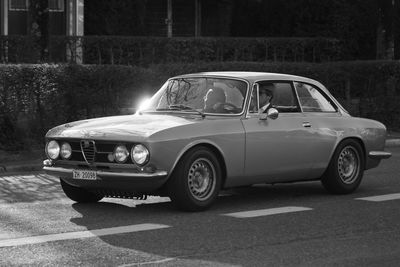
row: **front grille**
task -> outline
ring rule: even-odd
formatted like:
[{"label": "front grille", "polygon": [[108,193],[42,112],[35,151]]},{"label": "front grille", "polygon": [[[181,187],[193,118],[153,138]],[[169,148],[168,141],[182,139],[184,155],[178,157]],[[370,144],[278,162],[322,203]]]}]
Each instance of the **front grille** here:
[{"label": "front grille", "polygon": [[93,164],[95,160],[96,150],[95,144],[94,141],[90,140],[82,140],[80,143],[83,156],[85,160],[88,164]]},{"label": "front grille", "polygon": [[[123,143],[114,141],[92,140],[78,140],[58,140],[61,142],[66,141],[71,145],[72,151],[72,157],[67,161],[72,161],[81,163],[83,165],[89,165],[90,167],[99,166],[98,164],[117,163],[114,161],[110,161],[108,157],[114,153],[114,150],[117,145],[121,144],[126,146],[129,152],[130,152],[135,143]],[[121,164],[128,165],[134,164],[129,156],[127,161]]]}]

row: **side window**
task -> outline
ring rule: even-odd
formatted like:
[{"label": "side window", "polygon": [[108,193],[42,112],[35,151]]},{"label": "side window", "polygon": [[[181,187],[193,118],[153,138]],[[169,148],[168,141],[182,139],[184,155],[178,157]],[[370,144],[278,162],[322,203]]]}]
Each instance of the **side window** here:
[{"label": "side window", "polygon": [[26,0],[9,0],[9,10],[12,11],[27,11],[28,9],[28,1]]},{"label": "side window", "polygon": [[291,82],[274,82],[266,81],[259,83],[259,106],[260,108],[270,103],[270,106],[275,108],[281,113],[296,112],[300,112],[300,110],[293,87]]},{"label": "side window", "polygon": [[[9,0],[9,10],[12,11],[28,11],[28,0]],[[48,3],[49,11],[54,12],[52,11],[59,12],[63,12],[64,10],[64,0],[48,0]]]},{"label": "side window", "polygon": [[295,82],[295,86],[299,97],[300,104],[304,112],[336,112],[336,109],[324,95],[315,87],[309,84],[302,83],[298,82]]},{"label": "side window", "polygon": [[53,12],[63,12],[64,10],[64,0],[49,0],[49,10]]}]

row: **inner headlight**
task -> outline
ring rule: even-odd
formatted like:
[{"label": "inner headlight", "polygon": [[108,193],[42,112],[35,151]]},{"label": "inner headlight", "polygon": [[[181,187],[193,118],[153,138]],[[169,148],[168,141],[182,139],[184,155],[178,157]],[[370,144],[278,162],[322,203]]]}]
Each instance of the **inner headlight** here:
[{"label": "inner headlight", "polygon": [[62,158],[67,159],[69,159],[70,158],[72,154],[72,150],[70,144],[68,143],[63,143],[61,146],[61,151],[60,153]]},{"label": "inner headlight", "polygon": [[139,165],[144,165],[149,159],[149,152],[147,148],[143,145],[139,144],[132,148],[131,155],[133,162]]},{"label": "inner headlight", "polygon": [[57,141],[53,140],[51,141],[49,141],[46,146],[46,153],[49,158],[53,160],[57,159],[59,157],[60,153],[60,147]]},{"label": "inner headlight", "polygon": [[114,153],[115,160],[119,163],[124,163],[127,159],[129,155],[129,151],[127,149],[125,145],[119,145],[115,148]]}]

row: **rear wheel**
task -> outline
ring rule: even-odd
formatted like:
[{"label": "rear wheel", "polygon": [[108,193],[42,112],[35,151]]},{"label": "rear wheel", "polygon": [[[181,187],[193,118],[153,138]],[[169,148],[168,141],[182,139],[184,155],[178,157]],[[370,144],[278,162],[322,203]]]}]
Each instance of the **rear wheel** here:
[{"label": "rear wheel", "polygon": [[182,210],[189,211],[200,211],[209,208],[215,200],[217,198],[221,184],[221,169],[217,157],[208,149],[204,147],[196,147],[185,154],[176,167],[167,185],[168,192],[171,199],[175,206]]},{"label": "rear wheel", "polygon": [[361,182],[365,165],[365,160],[362,147],[356,140],[348,139],[340,143],[336,150],[326,171],[322,178],[322,184],[329,192],[337,194],[345,194],[350,193],[356,190]]},{"label": "rear wheel", "polygon": [[61,186],[64,192],[67,196],[67,197],[76,202],[81,203],[91,203],[100,201],[103,197],[102,195],[96,194],[86,190],[82,188],[73,186],[65,182],[64,180],[60,179]]}]

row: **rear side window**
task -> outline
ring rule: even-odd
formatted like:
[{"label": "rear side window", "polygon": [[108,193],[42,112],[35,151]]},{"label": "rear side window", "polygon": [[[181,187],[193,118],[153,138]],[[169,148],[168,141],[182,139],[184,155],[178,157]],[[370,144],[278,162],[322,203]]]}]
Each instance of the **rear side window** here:
[{"label": "rear side window", "polygon": [[294,82],[295,86],[299,98],[300,104],[304,112],[336,112],[336,109],[322,92],[317,88],[309,84],[297,82]]}]

